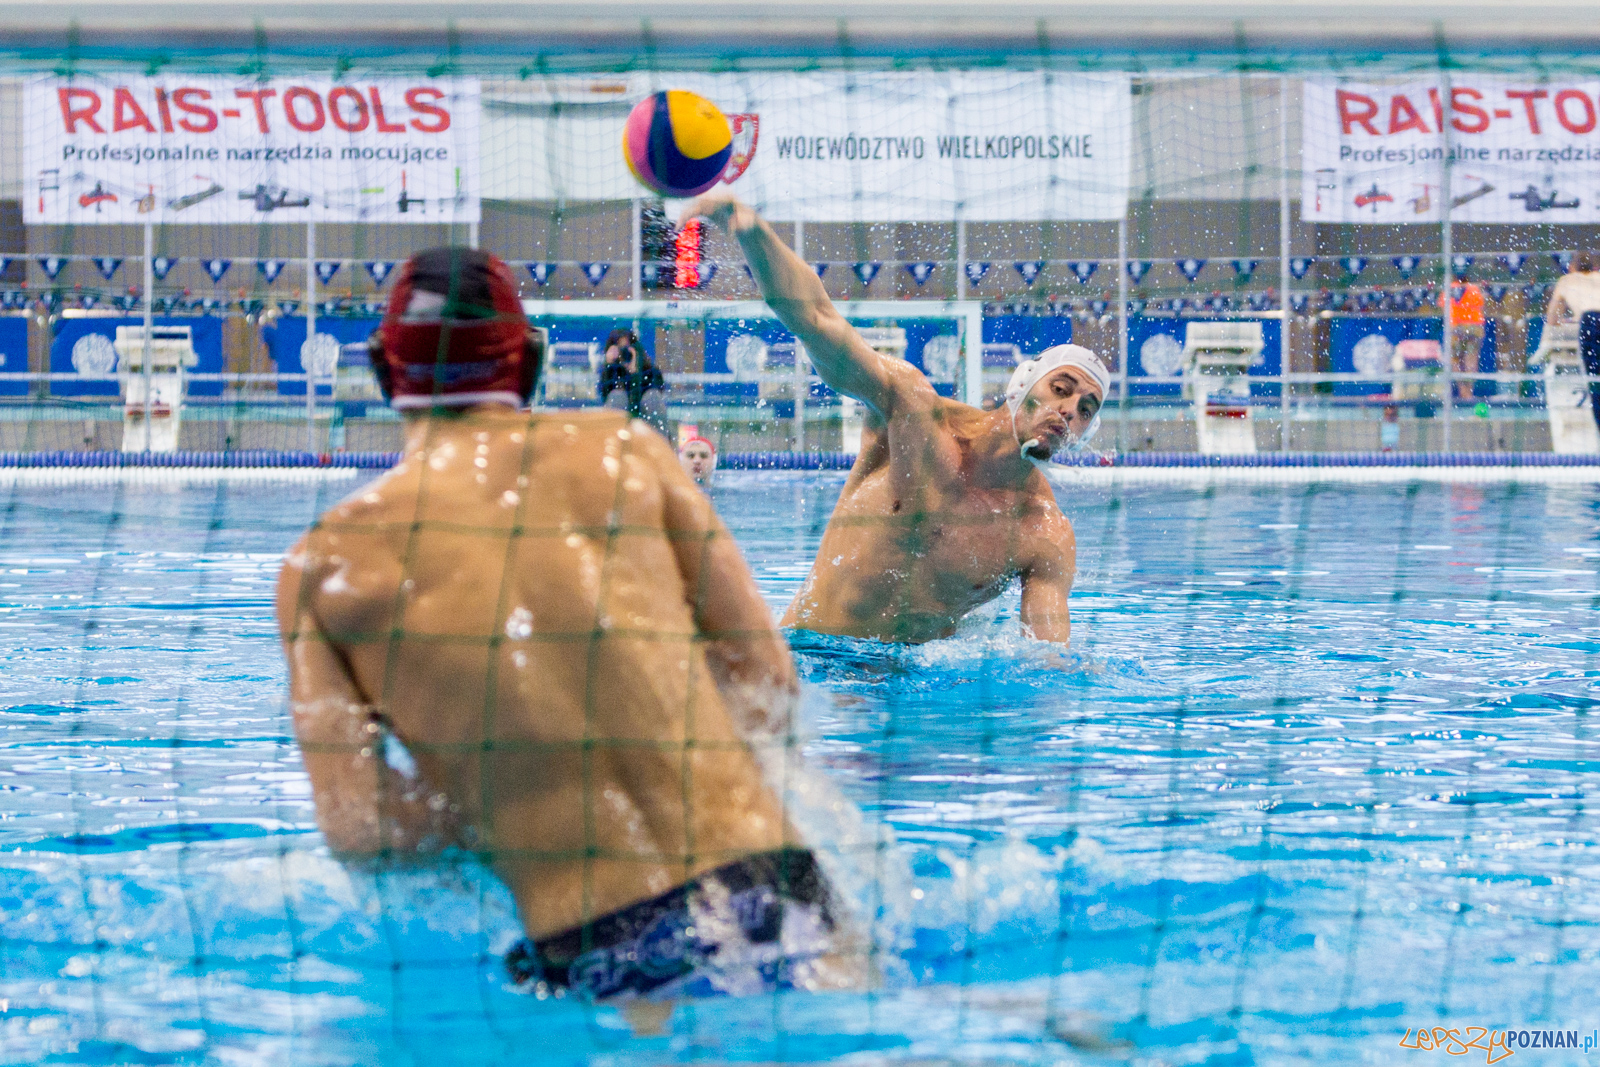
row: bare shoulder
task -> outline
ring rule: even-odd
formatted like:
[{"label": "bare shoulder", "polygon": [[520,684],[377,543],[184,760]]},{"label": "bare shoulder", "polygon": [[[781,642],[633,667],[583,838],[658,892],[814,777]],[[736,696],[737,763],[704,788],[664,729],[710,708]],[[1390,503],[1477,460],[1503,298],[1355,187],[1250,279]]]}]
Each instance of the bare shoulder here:
[{"label": "bare shoulder", "polygon": [[[899,362],[896,374],[905,383],[895,389],[895,408],[885,423],[888,432],[902,441],[931,439],[953,448],[959,439],[977,437],[988,414],[956,399],[939,395],[931,383],[914,367]],[[954,451],[941,453],[948,462],[958,462],[958,455]]]},{"label": "bare shoulder", "polygon": [[[935,393],[936,401],[932,406],[940,421],[956,434],[964,436],[975,436],[983,431],[992,413],[953,398],[939,396]],[[1044,495],[1049,496],[1047,487]]]},{"label": "bare shoulder", "polygon": [[380,520],[397,499],[413,497],[416,491],[416,464],[403,455],[397,465],[347,495],[322,514],[306,536],[308,540],[336,533],[346,524],[358,524],[368,521]]},{"label": "bare shoulder", "polygon": [[385,564],[398,555],[396,548],[413,528],[416,511],[416,464],[403,460],[394,468],[359,488],[324,512],[286,553],[277,588],[277,608],[281,630],[286,640],[307,615],[321,619],[328,607],[325,591],[330,578],[339,577],[333,586],[344,594],[389,578]]},{"label": "bare shoulder", "polygon": [[1075,534],[1070,521],[1061,510],[1043,474],[1036,473],[1029,497],[1024,506],[1021,524],[1027,554],[1034,559],[1059,558],[1062,553],[1075,554]]},{"label": "bare shoulder", "polygon": [[577,453],[587,454],[591,449],[602,449],[613,443],[625,445],[624,452],[636,452],[642,449],[657,451],[664,449],[676,455],[664,438],[644,421],[628,417],[625,413],[604,409],[600,410],[543,412],[535,417],[533,425],[538,440],[563,441]]},{"label": "bare shoulder", "polygon": [[415,516],[420,464],[402,458],[401,462],[372,481],[361,486],[322,513],[296,545],[297,556],[308,571],[316,568],[323,560],[338,553],[342,545],[354,538],[369,540],[375,535],[382,537],[398,524],[408,529]]},{"label": "bare shoulder", "polygon": [[914,411],[926,411],[941,407],[953,402],[939,395],[930,380],[912,364],[900,359],[884,359],[882,363],[889,395],[894,409],[884,415],[892,417]]},{"label": "bare shoulder", "polygon": [[534,438],[536,458],[527,473],[538,483],[561,491],[545,502],[552,507],[568,507],[593,520],[600,513],[608,513],[622,500],[629,522],[658,523],[662,503],[676,494],[687,493],[697,498],[704,496],[681,469],[675,446],[646,422],[612,411],[584,412],[557,412],[538,415]]},{"label": "bare shoulder", "polygon": [[316,615],[317,594],[329,570],[330,561],[337,557],[342,529],[367,524],[363,520],[371,520],[374,505],[369,498],[374,494],[373,486],[365,486],[357,493],[330,508],[296,542],[285,554],[276,591],[276,606],[281,636],[286,641],[292,640],[306,614]]},{"label": "bare shoulder", "polygon": [[562,410],[541,412],[536,416],[536,423],[542,427],[565,429],[569,426],[586,435],[607,435],[628,427],[635,421],[619,410],[601,409]]},{"label": "bare shoulder", "polygon": [[275,595],[275,605],[281,639],[287,643],[293,639],[302,609],[306,577],[307,546],[312,534],[308,533],[300,538],[286,553],[280,572]]}]

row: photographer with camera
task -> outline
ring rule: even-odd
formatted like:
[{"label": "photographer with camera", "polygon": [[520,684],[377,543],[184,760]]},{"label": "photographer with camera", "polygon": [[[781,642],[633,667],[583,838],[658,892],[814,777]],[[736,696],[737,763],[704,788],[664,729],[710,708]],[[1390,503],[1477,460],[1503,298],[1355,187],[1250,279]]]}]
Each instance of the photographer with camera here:
[{"label": "photographer with camera", "polygon": [[[624,401],[629,416],[643,419],[664,435],[669,435],[664,396],[667,382],[641,346],[638,336],[631,330],[620,328],[612,331],[606,339],[604,361],[601,367],[598,391],[600,401],[608,407],[621,408]],[[615,402],[609,398],[620,389],[621,393]]]}]

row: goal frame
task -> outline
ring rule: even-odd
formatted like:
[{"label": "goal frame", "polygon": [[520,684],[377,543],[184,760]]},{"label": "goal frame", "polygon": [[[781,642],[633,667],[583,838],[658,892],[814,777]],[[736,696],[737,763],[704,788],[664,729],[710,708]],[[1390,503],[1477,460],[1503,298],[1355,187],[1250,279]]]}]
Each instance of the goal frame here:
[{"label": "goal frame", "polygon": [[[778,318],[771,308],[762,300],[713,300],[583,299],[571,300],[523,299],[523,309],[530,319],[583,318],[613,318],[638,322],[671,321],[700,321]],[[961,366],[956,379],[958,400],[977,406],[983,397],[982,357],[982,301],[967,300],[904,300],[835,301],[835,306],[846,319],[949,319],[958,322],[961,345]]]}]

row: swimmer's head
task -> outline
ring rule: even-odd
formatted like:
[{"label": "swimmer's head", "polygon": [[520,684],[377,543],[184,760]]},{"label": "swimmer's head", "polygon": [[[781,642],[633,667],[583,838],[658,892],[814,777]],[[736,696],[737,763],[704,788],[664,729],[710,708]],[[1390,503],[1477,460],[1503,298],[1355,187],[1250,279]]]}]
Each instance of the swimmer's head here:
[{"label": "swimmer's head", "polygon": [[463,247],[440,247],[417,253],[400,268],[382,324],[369,340],[369,353],[381,390],[394,408],[402,410],[498,403],[521,407],[527,403],[537,383],[545,348],[542,332],[531,327],[521,307],[514,275],[504,261],[480,250]]},{"label": "swimmer's head", "polygon": [[1099,427],[1099,411],[1109,390],[1111,378],[1108,368],[1096,354],[1080,346],[1069,344],[1055,346],[1017,366],[1004,396],[1023,455],[1033,460],[1045,460],[1062,447],[1083,447]]},{"label": "swimmer's head", "polygon": [[679,446],[679,458],[683,469],[698,485],[706,485],[710,483],[714,475],[717,463],[715,446],[706,438],[696,435],[686,438]]}]

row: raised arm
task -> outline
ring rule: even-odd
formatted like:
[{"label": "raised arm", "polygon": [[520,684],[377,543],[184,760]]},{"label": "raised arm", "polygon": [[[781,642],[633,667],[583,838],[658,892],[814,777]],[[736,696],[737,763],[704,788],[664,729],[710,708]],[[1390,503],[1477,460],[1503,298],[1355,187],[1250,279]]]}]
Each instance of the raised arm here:
[{"label": "raised arm", "polygon": [[905,390],[934,391],[925,378],[906,362],[888,359],[871,348],[833,305],[814,270],[785,245],[759,213],[730,195],[717,193],[700,197],[685,208],[682,218],[705,217],[736,236],[764,299],[780,320],[804,345],[821,379],[834,390],[859,400],[887,418],[898,396]]}]

